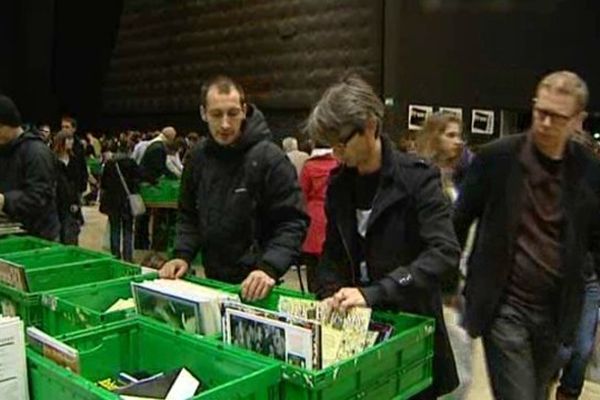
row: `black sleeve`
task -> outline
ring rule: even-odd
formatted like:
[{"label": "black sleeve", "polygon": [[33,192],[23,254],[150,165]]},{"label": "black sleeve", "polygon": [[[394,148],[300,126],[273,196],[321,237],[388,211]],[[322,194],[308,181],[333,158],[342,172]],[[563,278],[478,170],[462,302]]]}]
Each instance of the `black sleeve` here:
[{"label": "black sleeve", "polygon": [[46,213],[48,205],[55,197],[57,173],[56,170],[56,159],[53,153],[42,143],[40,142],[28,149],[29,153],[25,158],[24,166],[24,184],[18,189],[9,191],[4,193],[5,199],[4,211],[10,216],[18,220],[22,220],[24,215],[30,216],[39,213]]},{"label": "black sleeve", "polygon": [[476,156],[467,171],[461,187],[461,191],[457,200],[453,216],[453,222],[455,231],[461,248],[464,248],[469,232],[469,230],[474,221],[481,216],[485,205],[487,195],[490,190],[486,177],[485,162],[483,156]]},{"label": "black sleeve", "polygon": [[263,188],[264,192],[261,198],[261,223],[265,230],[262,259],[257,266],[275,278],[279,278],[286,273],[290,266],[298,257],[308,226],[309,218],[304,211],[302,193],[296,175],[295,169],[287,157],[283,155],[270,164],[266,174]]},{"label": "black sleeve", "polygon": [[337,227],[337,222],[332,207],[329,194],[328,193],[325,208],[325,212],[327,221],[326,230],[326,236],[323,248],[323,252],[317,268],[316,279],[316,294],[319,299],[323,299],[331,296],[341,288],[350,284],[350,282],[344,282],[341,277],[337,272],[337,268],[347,266],[345,267],[350,268],[348,256],[346,254],[340,233]]},{"label": "black sleeve", "polygon": [[74,139],[75,143],[73,149],[73,160],[72,160],[75,164],[77,171],[78,179],[77,177],[76,188],[78,193],[82,193],[86,191],[87,187],[88,179],[88,173],[84,147],[80,140],[79,140],[76,135]]},{"label": "black sleeve", "polygon": [[385,302],[402,302],[402,288],[424,290],[438,286],[443,277],[458,269],[460,257],[460,249],[453,229],[451,215],[451,205],[443,193],[438,169],[430,168],[422,173],[424,177],[416,187],[415,200],[415,211],[418,219],[419,227],[418,235],[424,247],[418,257],[408,265],[399,266],[380,281],[369,287],[361,289],[369,306],[378,306]]},{"label": "black sleeve", "polygon": [[196,208],[196,191],[199,177],[196,176],[196,169],[201,168],[198,164],[197,160],[192,160],[195,162],[188,163],[184,166],[181,183],[178,208],[175,243],[174,244],[174,257],[186,260],[190,265],[200,249],[200,235],[198,231],[198,216]]},{"label": "black sleeve", "polygon": [[166,151],[163,143],[157,142],[150,145],[147,149],[140,163],[141,170],[145,181],[155,183],[159,178],[167,173],[166,162]]}]

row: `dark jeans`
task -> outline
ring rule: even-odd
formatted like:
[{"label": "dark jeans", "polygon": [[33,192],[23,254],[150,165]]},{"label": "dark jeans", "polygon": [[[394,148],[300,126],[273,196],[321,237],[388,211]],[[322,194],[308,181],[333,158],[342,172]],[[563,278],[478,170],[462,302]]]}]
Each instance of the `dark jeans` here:
[{"label": "dark jeans", "polygon": [[123,212],[120,214],[109,215],[110,231],[110,242],[111,252],[115,257],[123,259],[127,261],[133,261],[133,217],[128,212]]},{"label": "dark jeans", "polygon": [[569,356],[569,351],[564,347],[560,345],[556,337],[556,328],[552,322],[550,316],[543,312],[528,310],[509,304],[503,304],[500,308],[490,329],[483,337],[483,342],[486,358],[486,363],[494,397],[503,400],[547,400],[549,387],[553,378]]},{"label": "dark jeans", "polygon": [[135,223],[135,249],[141,249],[146,250],[150,248],[150,237],[149,228],[150,218],[148,213],[137,217]]},{"label": "dark jeans", "polygon": [[600,305],[600,285],[598,281],[587,283],[581,319],[573,347],[572,357],[564,368],[560,381],[559,391],[569,396],[578,397],[581,393],[584,382],[586,368],[592,352],[595,338],[598,319],[598,309]]},{"label": "dark jeans", "polygon": [[74,213],[67,212],[60,222],[61,226],[60,231],[60,241],[62,244],[73,245],[78,245],[78,238],[81,228],[81,223],[78,215]]}]

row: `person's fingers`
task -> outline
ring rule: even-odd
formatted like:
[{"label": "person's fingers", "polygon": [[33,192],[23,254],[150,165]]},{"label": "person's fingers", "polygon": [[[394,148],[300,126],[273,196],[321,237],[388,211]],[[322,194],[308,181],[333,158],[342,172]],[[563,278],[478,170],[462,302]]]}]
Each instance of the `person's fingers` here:
[{"label": "person's fingers", "polygon": [[248,295],[248,289],[250,277],[248,277],[242,282],[241,287],[241,295],[242,299],[247,299]]},{"label": "person's fingers", "polygon": [[261,288],[257,295],[257,300],[260,300],[265,298],[269,293],[272,286],[270,281],[263,281],[262,287]]},{"label": "person's fingers", "polygon": [[259,294],[264,284],[264,280],[258,277],[255,277],[252,282],[252,286],[249,295],[252,301],[258,300],[257,299]]},{"label": "person's fingers", "polygon": [[178,279],[184,276],[187,271],[188,267],[185,263],[181,263],[174,266],[175,271],[175,278]]},{"label": "person's fingers", "polygon": [[340,304],[340,310],[342,313],[346,313],[348,309],[357,305],[357,299],[355,298],[349,298],[351,297],[344,299]]},{"label": "person's fingers", "polygon": [[161,278],[168,279],[172,279],[172,270],[171,265],[167,263],[159,270],[159,277]]}]

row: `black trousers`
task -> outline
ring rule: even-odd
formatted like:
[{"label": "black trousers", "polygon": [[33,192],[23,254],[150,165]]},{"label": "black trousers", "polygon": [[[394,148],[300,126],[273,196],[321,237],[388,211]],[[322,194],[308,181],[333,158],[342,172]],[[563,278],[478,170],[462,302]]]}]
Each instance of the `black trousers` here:
[{"label": "black trousers", "polygon": [[487,368],[493,392],[495,398],[503,400],[544,400],[548,399],[550,384],[569,357],[569,350],[561,345],[557,338],[556,326],[552,322],[549,313],[531,310],[518,306],[504,303],[499,309],[498,313],[489,331],[483,337]]}]

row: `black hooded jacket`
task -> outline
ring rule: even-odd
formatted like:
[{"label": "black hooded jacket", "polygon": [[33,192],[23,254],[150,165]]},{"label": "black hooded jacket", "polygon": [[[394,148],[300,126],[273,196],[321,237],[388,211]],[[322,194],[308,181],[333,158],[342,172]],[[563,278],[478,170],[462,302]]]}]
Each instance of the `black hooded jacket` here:
[{"label": "black hooded jacket", "polygon": [[198,251],[202,251],[203,261],[207,277],[239,284],[255,268],[261,269],[274,278],[278,278],[284,274],[297,256],[304,239],[309,220],[303,209],[302,195],[293,166],[283,151],[270,141],[270,131],[262,113],[250,104],[239,141],[231,146],[221,146],[211,139],[193,150],[183,172],[175,246],[175,256],[191,262]]},{"label": "black hooded jacket", "polygon": [[40,136],[33,132],[26,131],[12,141],[0,147],[0,191],[5,197],[4,211],[10,219],[21,223],[30,234],[52,240],[58,237],[60,227],[56,207],[56,160],[54,155],[43,141]]}]

